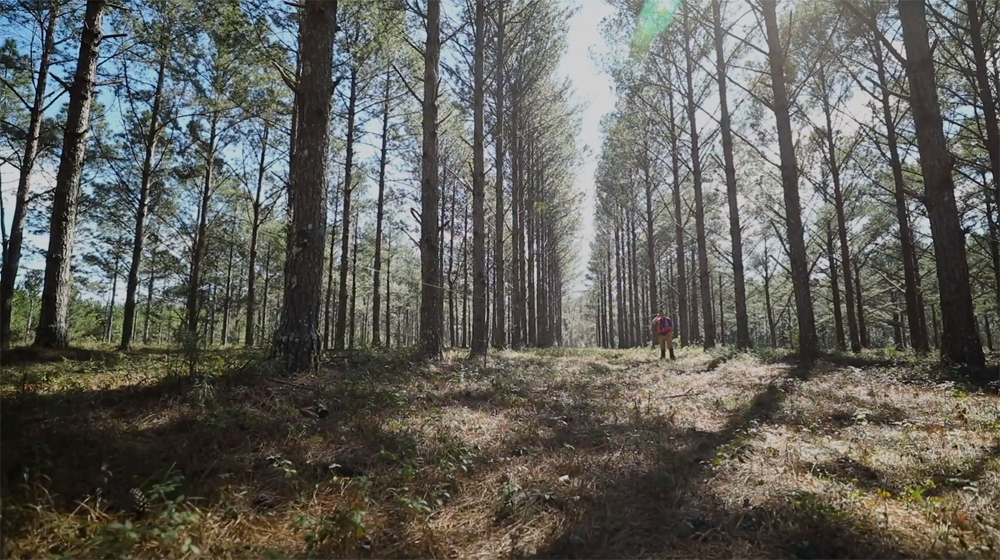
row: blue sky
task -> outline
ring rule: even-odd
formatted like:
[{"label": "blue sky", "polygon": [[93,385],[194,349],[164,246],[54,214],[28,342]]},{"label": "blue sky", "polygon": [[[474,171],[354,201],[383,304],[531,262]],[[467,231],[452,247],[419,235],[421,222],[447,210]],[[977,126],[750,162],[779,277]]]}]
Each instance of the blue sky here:
[{"label": "blue sky", "polygon": [[604,115],[614,110],[616,99],[610,77],[601,71],[593,58],[607,52],[607,46],[599,30],[601,21],[613,13],[613,8],[603,0],[570,0],[581,7],[570,21],[567,52],[561,63],[561,71],[574,82],[576,99],[584,104],[581,135],[578,139],[578,147],[589,147],[577,176],[577,187],[585,196],[581,214],[582,222],[577,242],[580,246],[578,251],[577,276],[569,283],[571,295],[584,287],[583,279],[590,253],[590,245],[594,231],[593,219],[595,185],[594,178],[601,148],[600,121]]}]

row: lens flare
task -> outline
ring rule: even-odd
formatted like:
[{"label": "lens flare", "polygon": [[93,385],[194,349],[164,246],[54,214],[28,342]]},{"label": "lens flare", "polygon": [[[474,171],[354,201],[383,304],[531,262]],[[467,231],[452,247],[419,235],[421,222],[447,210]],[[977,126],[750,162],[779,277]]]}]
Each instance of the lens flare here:
[{"label": "lens flare", "polygon": [[672,22],[680,5],[683,0],[646,0],[640,12],[637,26],[633,38],[633,54],[643,56],[648,52],[652,43]]}]

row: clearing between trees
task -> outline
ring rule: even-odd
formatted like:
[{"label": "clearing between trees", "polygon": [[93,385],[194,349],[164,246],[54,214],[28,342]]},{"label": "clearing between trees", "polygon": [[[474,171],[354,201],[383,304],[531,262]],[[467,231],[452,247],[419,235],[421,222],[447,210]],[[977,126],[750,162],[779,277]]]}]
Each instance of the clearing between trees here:
[{"label": "clearing between trees", "polygon": [[946,379],[940,365],[901,352],[828,357],[807,369],[778,354],[680,350],[677,363],[659,362],[651,350],[564,350],[502,352],[473,363],[457,352],[432,365],[412,362],[403,352],[327,357],[319,374],[279,377],[251,356],[233,352],[211,352],[201,360],[202,375],[190,378],[184,355],[170,353],[8,353],[2,373],[3,557],[547,557],[943,557],[996,558],[1000,544],[1000,401],[994,389],[975,389]]}]

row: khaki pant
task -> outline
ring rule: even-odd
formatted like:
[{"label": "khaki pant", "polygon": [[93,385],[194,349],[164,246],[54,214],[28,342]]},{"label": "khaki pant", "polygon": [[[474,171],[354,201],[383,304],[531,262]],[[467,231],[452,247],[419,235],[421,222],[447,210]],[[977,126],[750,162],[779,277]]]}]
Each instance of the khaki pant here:
[{"label": "khaki pant", "polygon": [[672,331],[669,331],[665,334],[659,334],[658,337],[661,353],[661,359],[665,359],[667,354],[667,350],[669,349],[671,359],[674,358],[672,342]]}]

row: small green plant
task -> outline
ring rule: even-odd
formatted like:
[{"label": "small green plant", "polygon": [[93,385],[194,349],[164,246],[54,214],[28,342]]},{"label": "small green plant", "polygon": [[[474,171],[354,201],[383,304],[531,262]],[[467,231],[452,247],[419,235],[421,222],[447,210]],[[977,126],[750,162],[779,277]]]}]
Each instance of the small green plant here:
[{"label": "small green plant", "polygon": [[338,508],[333,514],[316,518],[305,515],[298,516],[293,523],[293,529],[297,532],[303,532],[308,553],[314,553],[324,551],[328,545],[333,547],[346,554],[356,550],[366,537],[366,530],[364,522],[365,510],[360,508]]},{"label": "small green plant", "polygon": [[408,495],[403,495],[396,498],[397,503],[409,511],[414,514],[428,514],[433,510],[424,498]]},{"label": "small green plant", "polygon": [[183,495],[171,496],[183,483],[183,476],[174,472],[168,472],[164,480],[150,486],[148,493],[152,509],[148,517],[137,523],[127,519],[122,521],[116,520],[100,526],[84,547],[90,551],[86,556],[111,557],[126,557],[137,545],[177,551],[182,555],[189,555],[197,556],[201,554],[200,535],[197,529],[202,519],[201,514],[190,505],[194,500]]},{"label": "small green plant", "polygon": [[267,457],[271,467],[283,473],[285,479],[289,480],[298,479],[298,472],[294,467],[293,463],[290,460],[283,458],[281,454],[277,454]]}]

